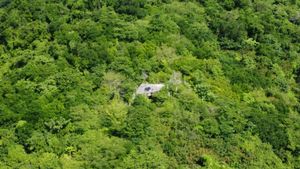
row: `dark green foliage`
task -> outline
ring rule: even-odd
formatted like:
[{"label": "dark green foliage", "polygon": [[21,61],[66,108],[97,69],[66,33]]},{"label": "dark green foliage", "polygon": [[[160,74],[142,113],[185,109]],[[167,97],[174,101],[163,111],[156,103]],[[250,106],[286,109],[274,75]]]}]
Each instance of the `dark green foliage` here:
[{"label": "dark green foliage", "polygon": [[146,0],[117,0],[115,6],[116,11],[122,14],[126,14],[135,16],[139,18],[146,16],[147,10],[146,12],[145,6],[147,2]]},{"label": "dark green foliage", "polygon": [[[138,168],[193,168],[220,169],[239,168],[244,169],[261,168],[291,169],[300,167],[300,103],[300,35],[300,3],[296,0],[268,0],[262,1],[240,0],[63,0],[0,0],[0,168],[64,168],[68,169],[91,168]],[[160,91],[150,96],[135,95],[136,88],[142,83],[162,83],[166,86]]]}]

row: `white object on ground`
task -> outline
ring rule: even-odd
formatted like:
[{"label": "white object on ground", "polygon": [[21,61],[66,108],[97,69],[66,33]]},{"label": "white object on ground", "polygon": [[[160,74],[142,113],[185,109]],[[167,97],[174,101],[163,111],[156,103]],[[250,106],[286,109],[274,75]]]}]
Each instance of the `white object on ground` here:
[{"label": "white object on ground", "polygon": [[163,84],[142,84],[137,88],[136,93],[137,94],[144,94],[148,96],[151,96],[152,94],[157,92],[161,90],[165,85]]}]

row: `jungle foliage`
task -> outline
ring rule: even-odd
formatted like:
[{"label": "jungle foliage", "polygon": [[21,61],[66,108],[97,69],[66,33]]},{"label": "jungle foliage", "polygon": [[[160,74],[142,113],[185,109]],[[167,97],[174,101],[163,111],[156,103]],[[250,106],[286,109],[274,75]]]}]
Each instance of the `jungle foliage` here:
[{"label": "jungle foliage", "polygon": [[[0,0],[0,168],[7,169],[73,169],[92,168],[141,169],[145,168],[174,169],[202,168],[211,169],[300,169],[300,0],[295,0]],[[133,97],[136,88],[145,81],[152,83],[164,83],[167,87],[150,97],[140,95]]]}]

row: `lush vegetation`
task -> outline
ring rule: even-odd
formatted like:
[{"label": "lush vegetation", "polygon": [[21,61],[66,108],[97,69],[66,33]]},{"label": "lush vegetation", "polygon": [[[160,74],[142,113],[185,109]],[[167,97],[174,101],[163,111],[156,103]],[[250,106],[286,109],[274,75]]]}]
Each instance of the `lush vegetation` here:
[{"label": "lush vegetation", "polygon": [[[173,169],[203,168],[212,169],[300,169],[300,16],[300,0],[46,0],[0,0],[0,169],[26,169],[30,168],[53,169],[101,168],[134,169],[146,168]],[[151,83],[164,83],[167,87],[149,98],[140,95],[133,97],[135,89],[144,81]]]}]

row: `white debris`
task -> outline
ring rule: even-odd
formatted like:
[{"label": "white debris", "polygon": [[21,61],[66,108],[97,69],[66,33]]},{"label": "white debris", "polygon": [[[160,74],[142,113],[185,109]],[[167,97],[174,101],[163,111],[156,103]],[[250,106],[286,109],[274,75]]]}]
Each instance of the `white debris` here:
[{"label": "white debris", "polygon": [[157,92],[161,90],[165,85],[163,84],[142,84],[137,88],[136,93],[137,94],[144,94],[148,96],[151,96],[152,94]]}]

